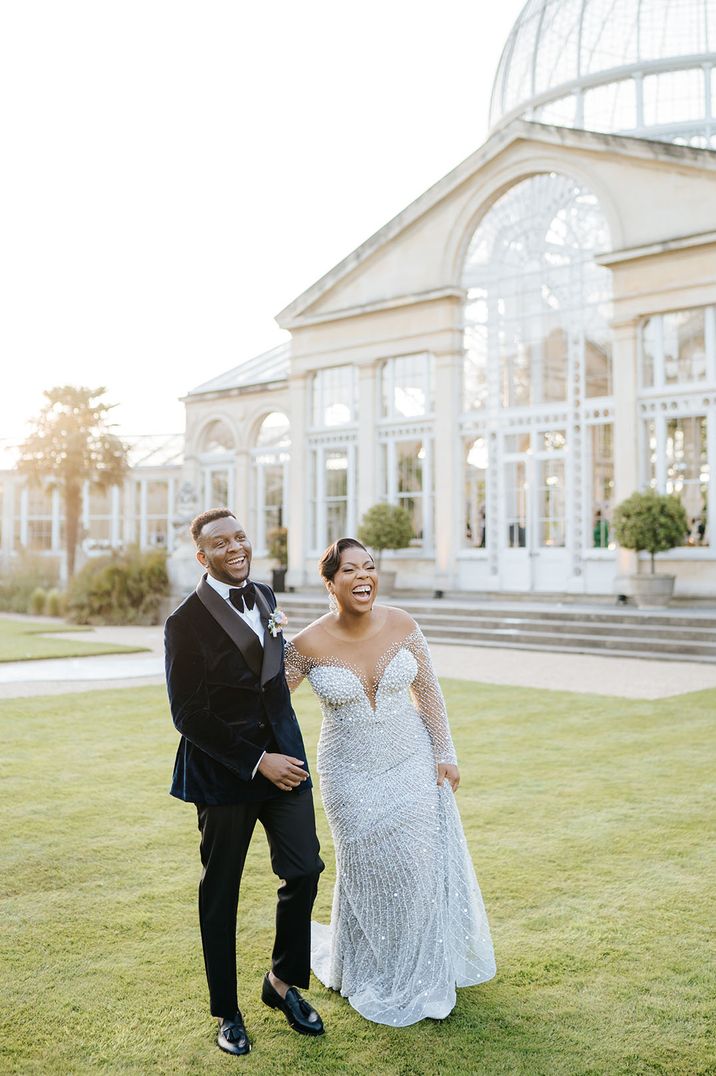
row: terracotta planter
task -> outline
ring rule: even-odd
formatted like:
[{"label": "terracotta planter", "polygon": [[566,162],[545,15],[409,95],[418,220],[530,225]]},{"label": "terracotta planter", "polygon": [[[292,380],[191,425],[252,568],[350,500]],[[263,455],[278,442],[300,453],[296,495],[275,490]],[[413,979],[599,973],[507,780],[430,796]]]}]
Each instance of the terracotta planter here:
[{"label": "terracotta planter", "polygon": [[659,609],[668,607],[672,598],[676,576],[663,574],[641,574],[632,577],[633,593],[637,606],[643,609]]}]

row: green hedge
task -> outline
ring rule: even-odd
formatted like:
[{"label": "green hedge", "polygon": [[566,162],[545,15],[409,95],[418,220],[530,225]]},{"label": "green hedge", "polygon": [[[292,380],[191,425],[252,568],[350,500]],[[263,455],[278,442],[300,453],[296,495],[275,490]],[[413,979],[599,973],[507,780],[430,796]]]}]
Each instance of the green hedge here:
[{"label": "green hedge", "polygon": [[165,551],[142,553],[134,548],[121,554],[91,559],[75,576],[69,588],[67,600],[67,616],[70,621],[80,624],[106,624],[115,625],[138,624],[155,624],[159,622],[162,601],[170,593]]},{"label": "green hedge", "polygon": [[13,559],[11,567],[0,575],[0,611],[26,614],[31,612],[31,601],[33,593],[39,588],[49,590],[57,585],[59,574],[59,565],[55,559],[23,553]]}]

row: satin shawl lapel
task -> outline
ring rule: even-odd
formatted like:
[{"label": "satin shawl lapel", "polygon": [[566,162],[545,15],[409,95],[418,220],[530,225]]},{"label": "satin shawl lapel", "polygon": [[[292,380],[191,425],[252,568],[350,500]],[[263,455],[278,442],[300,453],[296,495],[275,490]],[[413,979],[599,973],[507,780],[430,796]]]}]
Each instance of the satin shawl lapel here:
[{"label": "satin shawl lapel", "polygon": [[240,650],[247,664],[256,675],[260,676],[265,656],[258,638],[255,633],[245,622],[207,582],[204,575],[196,588],[196,594],[207,610]]},{"label": "satin shawl lapel", "polygon": [[256,600],[264,630],[263,662],[261,672],[261,684],[264,684],[276,676],[280,669],[283,650],[283,643],[280,633],[275,638],[268,629],[268,622],[271,612],[267,601],[261,590],[257,585],[256,590]]}]

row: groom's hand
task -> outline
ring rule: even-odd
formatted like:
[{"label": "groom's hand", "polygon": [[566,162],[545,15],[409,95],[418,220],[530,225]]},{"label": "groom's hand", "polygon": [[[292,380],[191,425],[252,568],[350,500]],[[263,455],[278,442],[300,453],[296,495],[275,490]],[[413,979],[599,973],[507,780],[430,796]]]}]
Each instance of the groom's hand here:
[{"label": "groom's hand", "polygon": [[457,791],[460,781],[460,774],[457,766],[443,763],[438,763],[437,768],[437,782],[438,786],[442,786],[443,782],[447,780],[451,787],[453,792]]},{"label": "groom's hand", "polygon": [[261,774],[283,791],[290,791],[298,786],[309,777],[302,761],[290,756],[278,753],[265,752],[257,769]]}]

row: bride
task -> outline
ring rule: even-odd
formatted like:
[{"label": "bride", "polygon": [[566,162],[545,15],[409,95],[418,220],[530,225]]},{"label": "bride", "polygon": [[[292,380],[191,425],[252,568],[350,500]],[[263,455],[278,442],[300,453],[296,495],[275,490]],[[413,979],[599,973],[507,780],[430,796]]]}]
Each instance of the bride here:
[{"label": "bride", "polygon": [[333,610],[302,631],[286,647],[287,675],[292,691],[306,676],[322,705],[323,721],[318,748],[318,770],[323,801],[335,844],[337,871],[330,927],[313,923],[312,968],[324,985],[340,991],[363,1017],[379,1023],[403,1027],[427,1017],[444,1019],[455,1006],[455,988],[485,982],[495,974],[494,955],[483,903],[464,837],[454,794],[460,780],[444,702],[423,634],[406,611],[374,603],[379,584],[373,558],[356,539],[342,538],[326,550],[319,564]]}]

